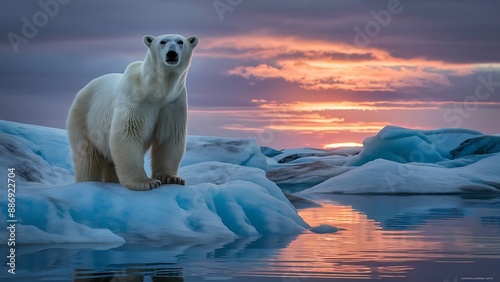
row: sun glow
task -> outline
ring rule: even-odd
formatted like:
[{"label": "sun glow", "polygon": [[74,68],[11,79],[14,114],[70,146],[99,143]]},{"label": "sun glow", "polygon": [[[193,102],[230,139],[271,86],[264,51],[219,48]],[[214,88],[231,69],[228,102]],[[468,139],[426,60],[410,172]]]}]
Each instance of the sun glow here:
[{"label": "sun glow", "polygon": [[350,147],[362,147],[363,145],[364,144],[353,142],[346,142],[344,143],[333,143],[324,145],[324,148],[327,149],[339,148]]}]

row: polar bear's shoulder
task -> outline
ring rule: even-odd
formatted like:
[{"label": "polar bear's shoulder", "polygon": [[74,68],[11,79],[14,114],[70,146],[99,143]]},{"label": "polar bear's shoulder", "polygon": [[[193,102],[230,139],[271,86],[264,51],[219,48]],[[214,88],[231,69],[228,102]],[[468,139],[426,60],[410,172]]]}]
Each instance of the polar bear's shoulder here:
[{"label": "polar bear's shoulder", "polygon": [[125,70],[124,75],[137,75],[141,73],[143,66],[143,61],[135,61],[137,62],[130,63]]},{"label": "polar bear's shoulder", "polygon": [[[133,84],[134,87],[139,87],[142,83],[141,79],[141,75],[143,68],[143,61],[137,61],[128,65],[123,74],[124,79],[129,82],[133,82],[132,85],[129,85],[130,88]],[[131,83],[126,83],[129,84]]]}]

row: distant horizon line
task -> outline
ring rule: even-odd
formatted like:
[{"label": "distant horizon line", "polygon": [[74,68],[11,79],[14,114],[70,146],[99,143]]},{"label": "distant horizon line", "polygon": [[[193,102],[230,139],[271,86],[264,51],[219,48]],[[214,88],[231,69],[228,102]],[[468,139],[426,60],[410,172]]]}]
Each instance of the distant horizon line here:
[{"label": "distant horizon line", "polygon": [[[188,136],[206,136],[226,138],[233,139],[255,139],[260,147],[266,147],[278,150],[294,149],[301,148],[305,148],[322,150],[326,150],[346,148],[355,148],[364,147],[363,143],[355,142],[341,142],[325,143],[323,147],[315,147],[307,146],[305,143],[304,146],[278,148],[269,146],[264,144],[260,144],[256,138],[246,137],[234,137],[217,135],[195,134],[188,134]],[[474,129],[470,128],[452,127],[421,128],[417,127],[407,127],[399,126],[391,124],[386,124],[383,128],[387,126],[391,126],[403,128],[412,130],[429,131],[444,129],[454,129],[458,130],[460,129],[474,131],[483,135],[489,135],[496,136],[500,135],[500,132],[496,133],[485,133],[479,130]],[[16,121],[4,119],[0,119],[2,121],[24,125],[42,127],[59,130],[67,131],[67,129],[63,128],[45,125],[25,122]],[[371,136],[377,135],[380,130],[375,134]]]}]

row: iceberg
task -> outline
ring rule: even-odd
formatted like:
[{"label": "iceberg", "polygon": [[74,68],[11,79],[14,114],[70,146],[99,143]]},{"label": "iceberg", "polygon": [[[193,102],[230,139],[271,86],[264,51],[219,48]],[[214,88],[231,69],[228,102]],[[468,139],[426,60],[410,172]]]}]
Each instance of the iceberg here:
[{"label": "iceberg", "polygon": [[243,166],[260,168],[265,170],[267,167],[266,157],[262,153],[260,147],[254,139],[244,139],[203,136],[189,136],[187,141],[186,152],[182,161],[181,166],[184,166],[207,161],[217,161],[225,163],[237,164]]},{"label": "iceberg", "polygon": [[446,128],[430,130],[420,130],[391,126],[386,126],[374,136],[365,139],[363,148],[345,148],[333,150],[303,148],[281,150],[281,154],[268,158],[267,177],[281,187],[284,191],[307,198],[316,193],[359,194],[451,194],[474,193],[500,193],[500,139],[498,135],[486,135],[478,131],[459,128]]},{"label": "iceberg", "polygon": [[431,164],[405,164],[383,159],[377,159],[357,168],[351,170],[336,177],[331,178],[300,193],[330,193],[353,194],[446,194],[473,193],[500,193],[500,176],[499,171],[500,155],[493,155],[466,166],[449,168]]},{"label": "iceberg", "polygon": [[311,187],[331,178],[342,174],[352,169],[351,167],[341,166],[331,164],[322,160],[313,160],[308,163],[297,163],[269,168],[267,173],[267,177],[278,185],[284,190],[288,192],[296,192],[304,189],[308,187]]},{"label": "iceberg", "polygon": [[328,179],[314,186],[299,193],[307,194],[314,193],[369,194],[447,194],[470,193],[500,193],[500,157],[498,136],[490,135],[485,135],[480,132],[466,129],[454,128],[430,130],[416,130],[390,126],[386,126],[375,136],[365,139],[363,148],[359,154],[345,157],[344,173],[332,172]]},{"label": "iceberg", "polygon": [[284,152],[265,146],[261,146],[261,151],[265,156],[270,158],[274,157],[283,153]]},{"label": "iceberg", "polygon": [[0,166],[2,173],[6,175],[7,168],[13,167],[17,168],[17,179],[28,182],[36,182],[55,185],[73,182],[72,163],[66,133],[64,130],[10,122],[0,120],[0,149],[2,153],[0,160]]},{"label": "iceberg", "polygon": [[434,163],[451,158],[450,150],[454,148],[467,139],[478,136],[483,134],[477,131],[457,128],[449,128],[433,130],[416,130],[392,126],[386,126],[375,136],[365,139],[363,143],[363,148],[360,153],[347,161],[345,165],[352,166],[360,166],[376,159],[383,159],[401,163],[417,162],[420,163]]},{"label": "iceberg", "polygon": [[[22,243],[98,243],[152,241],[182,242],[191,241],[208,243],[221,238],[233,238],[239,236],[255,236],[275,234],[295,234],[303,232],[309,228],[277,187],[270,180],[265,187],[243,180],[234,180],[219,184],[203,183],[185,187],[177,185],[165,185],[148,192],[131,191],[113,183],[97,183],[87,182],[60,186],[42,187],[36,185],[20,186],[16,194],[17,242]],[[244,167],[241,171],[250,176],[265,178],[263,171]],[[2,207],[7,207],[7,200],[1,200]],[[2,236],[6,236],[5,230],[1,230]],[[1,217],[6,220],[4,210]],[[228,163],[228,170],[232,169]]]},{"label": "iceberg", "polygon": [[348,171],[352,168],[344,165],[353,155],[358,154],[361,149],[358,147],[349,148],[329,149],[328,150],[305,148],[288,149],[282,150],[280,154],[268,158],[267,177],[275,183],[286,192],[292,193],[301,191]]},{"label": "iceberg", "polygon": [[[8,168],[16,168],[16,243],[34,244],[45,243],[85,243],[166,242],[172,243],[187,242],[205,243],[244,236],[256,236],[276,234],[296,234],[309,230],[310,226],[298,215],[296,210],[276,184],[266,178],[265,168],[268,162],[256,142],[252,140],[200,136],[190,137],[184,161],[179,173],[187,182],[187,186],[173,185],[164,185],[148,192],[128,190],[116,183],[84,182],[74,184],[66,131],[4,121],[0,121],[0,133],[2,153],[0,168],[5,176]],[[0,202],[1,207],[0,220],[12,219],[7,210],[7,198],[1,197]],[[7,229],[2,229],[0,236],[7,238]],[[150,160],[146,156],[146,167]],[[5,186],[2,193],[7,193]]]}]

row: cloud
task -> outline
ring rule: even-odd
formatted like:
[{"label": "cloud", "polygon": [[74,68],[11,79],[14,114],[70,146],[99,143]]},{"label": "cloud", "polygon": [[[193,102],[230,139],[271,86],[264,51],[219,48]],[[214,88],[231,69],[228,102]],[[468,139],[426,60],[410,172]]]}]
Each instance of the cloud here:
[{"label": "cloud", "polygon": [[308,90],[330,90],[371,91],[394,91],[410,88],[432,89],[451,86],[450,77],[460,77],[471,75],[474,70],[482,66],[474,64],[458,64],[422,58],[407,59],[397,58],[382,49],[370,48],[360,48],[340,42],[305,39],[299,37],[271,35],[263,33],[257,33],[250,36],[243,36],[217,37],[207,40],[209,43],[202,47],[199,55],[203,57],[231,59],[248,62],[223,71],[226,76],[238,76],[248,79],[282,79],[289,82],[295,83]]}]

